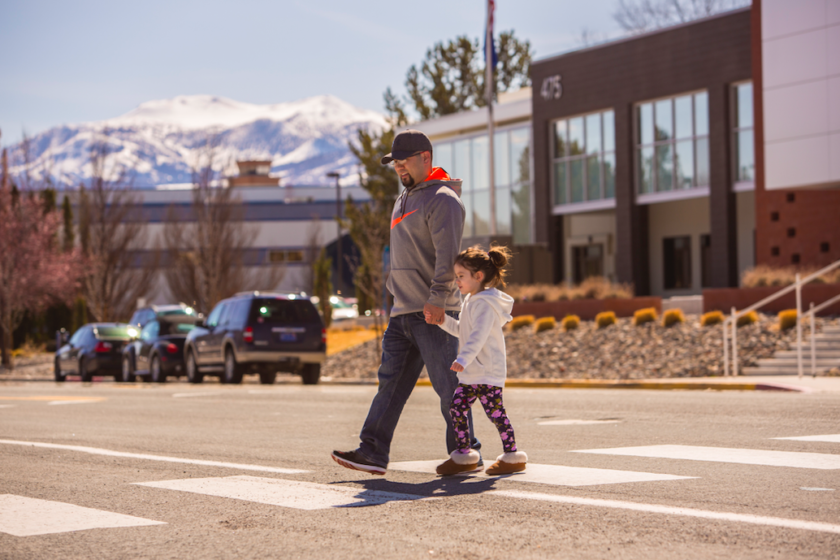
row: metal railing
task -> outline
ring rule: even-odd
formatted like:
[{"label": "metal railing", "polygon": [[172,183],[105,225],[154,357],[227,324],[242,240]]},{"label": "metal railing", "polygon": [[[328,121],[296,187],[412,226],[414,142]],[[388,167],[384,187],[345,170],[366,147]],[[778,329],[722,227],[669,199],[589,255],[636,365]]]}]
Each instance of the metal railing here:
[{"label": "metal railing", "polygon": [[[737,322],[740,317],[757,310],[769,303],[793,291],[796,291],[797,331],[797,367],[798,377],[802,378],[803,372],[802,347],[802,322],[804,318],[802,312],[802,286],[812,281],[818,277],[840,267],[840,260],[839,260],[803,278],[797,273],[795,279],[795,283],[782,289],[747,308],[737,312],[735,307],[731,307],[731,316],[724,319],[723,325],[724,376],[730,376],[728,328],[731,328],[732,360],[731,375],[738,376]],[[817,312],[840,300],[840,296],[832,298],[816,307],[811,303],[810,315],[811,337],[811,356],[812,374],[816,373],[816,356],[814,336],[814,317]]]}]

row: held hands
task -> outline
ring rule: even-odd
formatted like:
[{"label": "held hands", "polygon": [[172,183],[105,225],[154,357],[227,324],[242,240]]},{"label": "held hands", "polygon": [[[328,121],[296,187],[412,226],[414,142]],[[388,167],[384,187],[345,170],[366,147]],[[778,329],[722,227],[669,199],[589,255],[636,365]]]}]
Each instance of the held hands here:
[{"label": "held hands", "polygon": [[423,310],[424,314],[425,321],[429,324],[440,325],[444,323],[444,318],[445,312],[443,308],[437,307],[430,304],[426,303]]},{"label": "held hands", "polygon": [[457,373],[464,371],[464,367],[459,363],[457,361],[453,362],[450,368],[453,371]]}]

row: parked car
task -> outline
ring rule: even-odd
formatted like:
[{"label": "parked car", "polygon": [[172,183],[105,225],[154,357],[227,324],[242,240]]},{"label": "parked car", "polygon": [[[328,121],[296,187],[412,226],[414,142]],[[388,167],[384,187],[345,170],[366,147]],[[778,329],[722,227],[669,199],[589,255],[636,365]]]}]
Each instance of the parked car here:
[{"label": "parked car", "polygon": [[315,384],[319,382],[321,365],[326,358],[326,331],[322,320],[310,299],[294,294],[247,292],[219,302],[205,320],[199,321],[196,326],[187,336],[184,352],[187,378],[191,383],[201,383],[205,374],[218,375],[223,383],[241,383],[244,374],[258,373],[262,384],[274,384],[278,371],[300,374],[304,384]]},{"label": "parked car", "polygon": [[[331,317],[333,321],[338,321],[348,319],[355,319],[359,317],[358,307],[356,299],[344,298],[333,294],[329,299],[331,307]],[[320,302],[318,296],[312,296],[311,299],[312,303],[316,305]]]},{"label": "parked car", "polygon": [[90,382],[94,376],[114,376],[115,380],[121,380],[121,359],[123,347],[137,335],[137,329],[126,324],[116,323],[93,323],[85,325],[79,329],[67,340],[61,340],[62,344],[56,352],[54,364],[55,381],[63,382],[69,374],[81,376],[82,381]]},{"label": "parked car", "polygon": [[182,303],[177,304],[157,305],[150,305],[137,309],[133,314],[128,324],[142,329],[148,322],[158,317],[181,316],[189,316],[196,317],[196,313],[194,309]]},{"label": "parked car", "polygon": [[196,317],[192,315],[178,314],[160,315],[146,324],[137,337],[125,345],[122,353],[121,382],[134,382],[138,375],[145,381],[164,383],[169,376],[180,377],[184,372],[184,343],[189,332],[195,327]]}]

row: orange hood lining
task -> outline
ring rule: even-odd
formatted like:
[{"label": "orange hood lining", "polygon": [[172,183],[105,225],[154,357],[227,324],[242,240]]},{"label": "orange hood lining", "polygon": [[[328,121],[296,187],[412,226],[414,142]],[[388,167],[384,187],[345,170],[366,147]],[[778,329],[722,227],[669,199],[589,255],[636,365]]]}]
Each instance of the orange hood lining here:
[{"label": "orange hood lining", "polygon": [[443,168],[439,167],[435,167],[427,178],[423,182],[434,180],[440,180],[449,181],[452,179],[447,172]]}]

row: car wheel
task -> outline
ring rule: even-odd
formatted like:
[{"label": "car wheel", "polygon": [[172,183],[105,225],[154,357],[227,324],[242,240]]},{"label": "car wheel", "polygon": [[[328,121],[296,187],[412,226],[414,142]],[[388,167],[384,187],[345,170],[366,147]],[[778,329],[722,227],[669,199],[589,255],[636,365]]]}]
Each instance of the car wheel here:
[{"label": "car wheel", "polygon": [[320,378],[321,368],[321,364],[305,364],[303,367],[301,375],[302,375],[303,384],[308,385],[313,385],[318,383]]},{"label": "car wheel", "polygon": [[274,384],[276,380],[276,372],[260,372],[259,376],[260,378],[260,383],[268,385]]},{"label": "car wheel", "polygon": [[66,376],[61,373],[60,363],[57,357],[54,362],[54,377],[56,382],[63,382],[66,380]]},{"label": "car wheel", "polygon": [[225,352],[225,358],[222,382],[226,384],[240,384],[242,381],[242,372],[240,366],[237,364],[235,356],[232,350],[229,347]]},{"label": "car wheel", "polygon": [[152,382],[159,383],[165,383],[167,378],[167,374],[163,371],[161,362],[159,356],[153,355],[150,361],[150,370],[151,378]]},{"label": "car wheel", "polygon": [[92,382],[92,374],[88,371],[85,359],[81,359],[79,362],[79,373],[81,377],[81,382]]},{"label": "car wheel", "polygon": [[129,383],[135,382],[136,378],[134,371],[133,365],[130,356],[124,356],[122,362],[121,381]]},{"label": "car wheel", "polygon": [[203,382],[203,373],[201,373],[194,356],[193,352],[189,350],[186,357],[186,371],[188,382],[195,384]]}]

